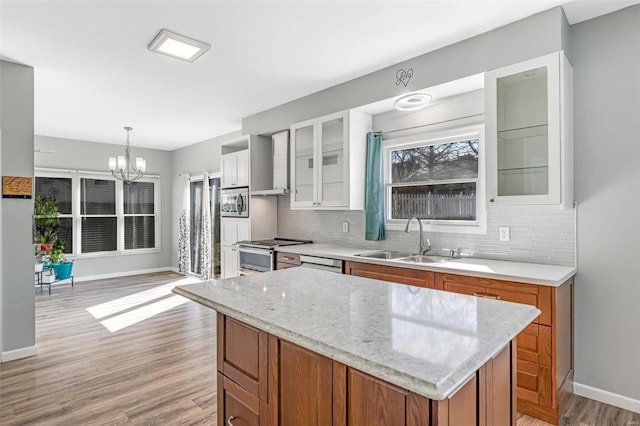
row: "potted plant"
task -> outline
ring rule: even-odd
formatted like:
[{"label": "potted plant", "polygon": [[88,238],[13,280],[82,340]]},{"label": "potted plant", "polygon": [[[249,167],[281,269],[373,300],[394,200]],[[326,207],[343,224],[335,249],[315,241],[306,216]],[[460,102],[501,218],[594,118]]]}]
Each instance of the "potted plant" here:
[{"label": "potted plant", "polygon": [[70,278],[72,273],[73,261],[67,261],[64,252],[65,242],[61,240],[56,239],[49,250],[49,261],[51,264],[54,271],[55,276],[57,280],[62,280]]},{"label": "potted plant", "polygon": [[53,244],[58,238],[57,232],[59,224],[59,217],[60,213],[57,207],[57,200],[52,197],[44,197],[37,196],[34,203],[34,239],[36,244],[40,244],[40,251],[47,255]]}]

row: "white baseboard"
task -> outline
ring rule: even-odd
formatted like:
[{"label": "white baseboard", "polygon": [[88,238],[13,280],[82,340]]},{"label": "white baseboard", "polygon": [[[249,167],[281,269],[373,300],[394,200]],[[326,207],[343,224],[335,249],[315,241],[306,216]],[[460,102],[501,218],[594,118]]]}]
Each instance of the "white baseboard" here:
[{"label": "white baseboard", "polygon": [[574,382],[574,393],[578,395],[602,402],[611,405],[628,410],[633,412],[640,413],[640,400],[633,399],[629,397],[607,391],[582,384]]},{"label": "white baseboard", "polygon": [[177,272],[177,268],[171,267],[163,267],[159,268],[147,269],[142,270],[126,271],[115,273],[88,276],[74,277],[74,281],[75,283],[105,279],[136,275],[152,273],[163,272]]},{"label": "white baseboard", "polygon": [[0,358],[0,362],[5,362],[28,357],[32,356],[37,354],[37,346],[33,346],[27,347],[8,351],[2,352]]}]

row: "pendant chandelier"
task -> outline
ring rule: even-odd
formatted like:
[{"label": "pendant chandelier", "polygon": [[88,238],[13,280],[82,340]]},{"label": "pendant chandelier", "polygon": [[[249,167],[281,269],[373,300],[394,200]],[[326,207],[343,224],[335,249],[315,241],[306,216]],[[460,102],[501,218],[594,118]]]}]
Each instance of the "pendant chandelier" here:
[{"label": "pendant chandelier", "polygon": [[142,178],[146,169],[146,161],[141,157],[136,157],[135,164],[130,161],[130,147],[129,134],[133,127],[124,127],[127,133],[127,136],[124,156],[112,157],[109,158],[109,168],[112,174],[115,178],[119,179],[128,184],[141,178]]}]

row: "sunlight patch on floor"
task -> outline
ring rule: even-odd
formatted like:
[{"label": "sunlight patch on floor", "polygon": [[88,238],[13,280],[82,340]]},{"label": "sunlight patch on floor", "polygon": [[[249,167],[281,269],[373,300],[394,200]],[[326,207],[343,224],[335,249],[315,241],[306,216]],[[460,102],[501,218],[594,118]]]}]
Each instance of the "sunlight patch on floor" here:
[{"label": "sunlight patch on floor", "polygon": [[111,333],[118,331],[161,313],[188,302],[190,300],[180,296],[176,295],[171,297],[163,299],[154,303],[129,311],[108,319],[101,321],[101,324],[108,329]]},{"label": "sunlight patch on floor", "polygon": [[172,289],[176,286],[200,282],[199,278],[191,277],[187,277],[147,290],[120,298],[107,302],[87,308],[87,311],[96,319],[101,319],[149,302],[163,297],[170,294]]}]

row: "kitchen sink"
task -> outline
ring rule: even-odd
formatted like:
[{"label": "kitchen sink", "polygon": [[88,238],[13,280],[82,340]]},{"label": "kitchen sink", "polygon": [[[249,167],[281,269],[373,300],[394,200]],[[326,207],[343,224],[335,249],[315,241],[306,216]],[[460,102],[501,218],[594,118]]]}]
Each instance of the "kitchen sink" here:
[{"label": "kitchen sink", "polygon": [[446,258],[434,256],[420,255],[416,255],[412,256],[406,257],[396,259],[396,260],[409,263],[431,264],[445,262]]},{"label": "kitchen sink", "polygon": [[393,260],[403,258],[407,258],[408,254],[399,252],[391,251],[371,251],[373,252],[368,252],[356,254],[355,256],[363,257],[368,258],[380,259]]}]

